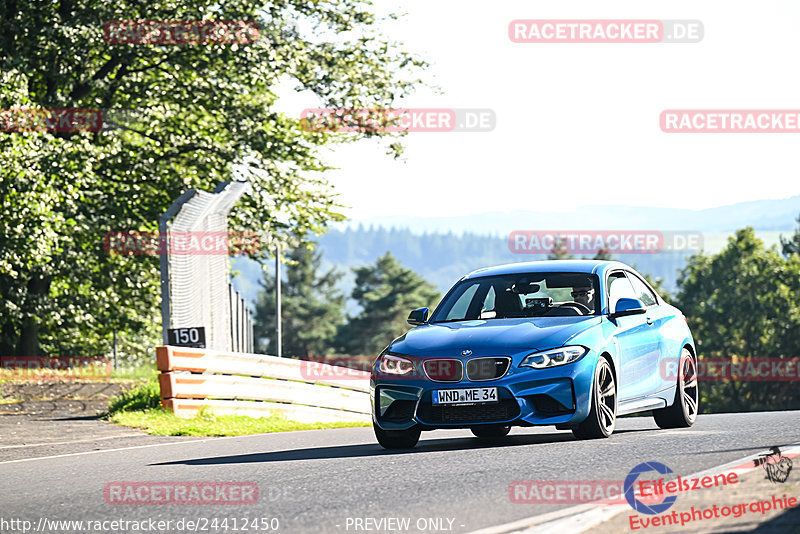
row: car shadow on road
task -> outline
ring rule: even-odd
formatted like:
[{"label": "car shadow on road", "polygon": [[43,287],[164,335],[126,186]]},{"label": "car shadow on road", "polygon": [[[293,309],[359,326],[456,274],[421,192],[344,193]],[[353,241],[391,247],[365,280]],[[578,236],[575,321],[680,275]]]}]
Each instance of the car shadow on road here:
[{"label": "car shadow on road", "polygon": [[441,439],[422,439],[414,449],[384,450],[378,443],[307,448],[260,453],[202,458],[156,463],[150,465],[209,465],[275,462],[381,456],[389,456],[475,449],[502,448],[518,446],[537,445],[578,441],[570,432],[512,435],[499,439],[481,439],[465,437]]}]

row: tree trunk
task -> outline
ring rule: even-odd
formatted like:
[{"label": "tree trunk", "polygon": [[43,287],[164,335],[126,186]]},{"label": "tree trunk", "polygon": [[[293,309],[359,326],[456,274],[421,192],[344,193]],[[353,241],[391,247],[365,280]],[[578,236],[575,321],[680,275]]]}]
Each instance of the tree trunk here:
[{"label": "tree trunk", "polygon": [[40,326],[38,318],[36,317],[37,313],[42,307],[42,301],[48,297],[52,277],[48,276],[42,276],[35,272],[28,282],[24,308],[25,315],[21,328],[15,356],[37,356],[39,351],[39,334]]}]

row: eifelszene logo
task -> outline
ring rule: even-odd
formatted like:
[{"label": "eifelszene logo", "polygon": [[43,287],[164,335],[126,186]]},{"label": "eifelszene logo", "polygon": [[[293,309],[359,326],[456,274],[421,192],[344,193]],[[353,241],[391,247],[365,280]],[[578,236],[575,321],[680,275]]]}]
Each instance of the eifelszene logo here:
[{"label": "eifelszene logo", "polygon": [[[677,476],[674,480],[668,480],[663,476],[655,480],[648,480],[648,476],[643,476],[644,480],[640,480],[640,475],[653,471],[665,475],[673,472],[670,468],[663,464],[656,462],[647,462],[638,465],[631,470],[625,480],[623,490],[626,500],[635,511],[649,515],[657,515],[663,513],[673,505],[677,498],[678,494],[715,487],[721,487],[735,484],[739,482],[737,473],[733,472],[694,477]],[[661,501],[656,502],[660,497]],[[638,495],[636,491],[638,487]]]},{"label": "eifelszene logo", "polygon": [[635,484],[640,474],[651,471],[655,471],[663,475],[674,472],[669,467],[661,463],[655,462],[646,462],[638,465],[631,470],[627,476],[624,483],[623,489],[625,497],[630,506],[638,512],[650,515],[657,515],[669,509],[677,500],[677,496],[671,495],[664,498],[660,503],[652,504],[646,504],[636,498],[635,491]]}]

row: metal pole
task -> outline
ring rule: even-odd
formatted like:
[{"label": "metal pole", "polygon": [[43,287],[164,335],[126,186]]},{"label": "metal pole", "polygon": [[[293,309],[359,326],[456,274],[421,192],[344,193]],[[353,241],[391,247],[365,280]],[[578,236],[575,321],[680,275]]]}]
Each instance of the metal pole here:
[{"label": "metal pole", "polygon": [[242,352],[242,339],[241,332],[242,334],[241,321],[241,297],[238,291],[235,293],[236,297],[235,299],[236,305],[236,352]]},{"label": "metal pole", "polygon": [[117,343],[117,332],[115,328],[113,331],[113,350],[114,368],[115,372],[118,368],[118,364]]},{"label": "metal pole", "polygon": [[246,343],[245,327],[246,321],[246,315],[245,302],[244,298],[240,296],[240,319],[239,323],[241,344],[240,342],[240,352],[247,352]]},{"label": "metal pole", "polygon": [[248,307],[247,312],[247,353],[254,353],[252,330],[252,317],[250,309]]},{"label": "metal pole", "polygon": [[234,322],[235,316],[234,316],[233,293],[233,287],[230,282],[228,285],[228,294],[229,306],[231,343],[230,350],[235,351],[235,331]]},{"label": "metal pole", "polygon": [[280,244],[276,244],[275,272],[276,304],[276,338],[277,356],[282,358],[282,335],[281,302],[281,279],[280,256]]},{"label": "metal pole", "polygon": [[252,311],[249,311],[248,316],[248,334],[249,338],[250,348],[249,352],[254,354],[255,350],[254,342],[253,321],[253,315]]}]

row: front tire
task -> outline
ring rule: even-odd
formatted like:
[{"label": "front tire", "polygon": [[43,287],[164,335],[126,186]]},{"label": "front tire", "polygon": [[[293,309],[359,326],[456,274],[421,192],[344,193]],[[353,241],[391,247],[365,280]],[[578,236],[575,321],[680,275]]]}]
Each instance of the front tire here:
[{"label": "front tire", "polygon": [[470,428],[471,432],[478,438],[501,438],[506,436],[510,431],[511,427],[504,425],[496,425],[485,425],[473,427]]},{"label": "front tire", "polygon": [[617,395],[616,384],[610,364],[605,358],[600,357],[595,372],[592,394],[592,403],[589,415],[582,423],[572,429],[573,435],[579,439],[588,439],[607,438],[613,433],[616,421],[617,401]]},{"label": "front tire", "polygon": [[653,411],[654,420],[661,429],[683,428],[691,427],[695,421],[698,413],[699,399],[698,380],[695,361],[690,351],[685,346],[681,353],[674,403],[669,407]]},{"label": "front tire", "polygon": [[378,425],[373,422],[373,429],[378,442],[384,449],[407,449],[414,448],[420,438],[421,432],[420,428],[416,426],[406,430],[396,430],[394,431],[381,429]]}]

